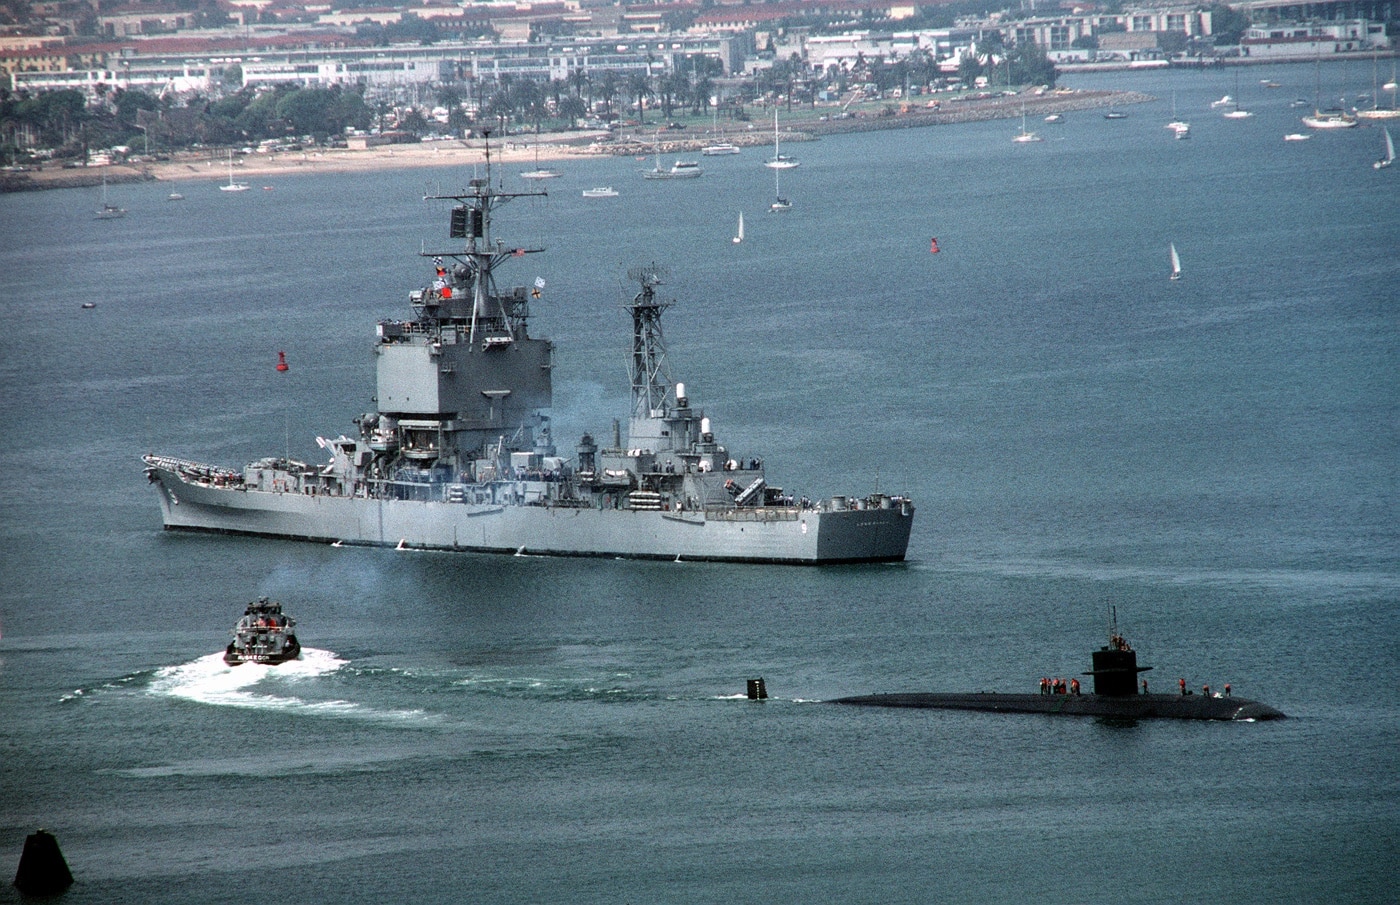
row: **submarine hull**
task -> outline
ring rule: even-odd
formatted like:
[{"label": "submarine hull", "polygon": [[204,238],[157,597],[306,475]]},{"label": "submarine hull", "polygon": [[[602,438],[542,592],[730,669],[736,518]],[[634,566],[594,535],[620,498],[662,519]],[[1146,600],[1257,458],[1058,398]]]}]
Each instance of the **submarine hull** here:
[{"label": "submarine hull", "polygon": [[1281,719],[1285,714],[1265,704],[1241,698],[1194,695],[1140,694],[1123,696],[980,693],[887,693],[833,699],[830,703],[865,706],[965,710],[1001,713],[1036,713],[1053,715],[1086,716],[1122,719],[1175,719],[1243,721]]}]

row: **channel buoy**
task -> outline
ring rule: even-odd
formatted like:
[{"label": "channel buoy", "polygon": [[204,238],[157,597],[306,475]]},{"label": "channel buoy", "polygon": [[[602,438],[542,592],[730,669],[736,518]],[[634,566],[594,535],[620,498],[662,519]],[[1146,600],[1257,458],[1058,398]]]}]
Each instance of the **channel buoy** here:
[{"label": "channel buoy", "polygon": [[73,878],[55,837],[45,830],[40,829],[26,838],[16,876],[13,884],[22,894],[38,896],[53,896],[65,891],[73,882]]},{"label": "channel buoy", "polygon": [[285,358],[285,353],[282,351],[278,351],[278,360],[276,366],[276,370],[280,372],[286,372],[289,370],[289,366]]}]

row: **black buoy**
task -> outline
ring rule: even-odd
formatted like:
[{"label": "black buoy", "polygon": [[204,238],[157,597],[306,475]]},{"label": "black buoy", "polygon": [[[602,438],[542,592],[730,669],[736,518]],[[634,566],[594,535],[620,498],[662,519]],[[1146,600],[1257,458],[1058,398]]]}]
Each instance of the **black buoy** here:
[{"label": "black buoy", "polygon": [[754,679],[749,679],[747,683],[747,697],[751,700],[765,700],[768,696],[764,679],[762,677]]},{"label": "black buoy", "polygon": [[65,891],[73,882],[73,878],[55,837],[41,828],[26,838],[18,869],[13,885],[26,895],[54,895]]}]

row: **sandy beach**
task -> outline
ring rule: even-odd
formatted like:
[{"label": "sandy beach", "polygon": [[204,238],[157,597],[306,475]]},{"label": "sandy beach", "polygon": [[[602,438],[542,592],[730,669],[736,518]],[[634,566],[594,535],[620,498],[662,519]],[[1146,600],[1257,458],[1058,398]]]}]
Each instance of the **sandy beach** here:
[{"label": "sandy beach", "polygon": [[[1021,116],[1022,110],[1034,116],[1127,105],[1153,100],[1150,96],[1134,92],[1075,92],[1028,97],[1002,97],[971,101],[947,101],[936,108],[914,106],[892,114],[871,111],[845,117],[822,118],[822,110],[810,110],[810,117],[798,115],[784,123],[781,134],[784,143],[816,140],[825,135],[899,128],[918,128]],[[519,135],[490,141],[492,162],[516,165],[564,161],[583,157],[697,153],[707,144],[722,141],[749,147],[769,145],[773,133],[755,121],[741,125],[728,124],[717,133],[706,130],[633,130],[629,132],[588,131]],[[244,181],[304,173],[352,173],[396,169],[469,166],[486,162],[486,142],[478,138],[428,141],[353,149],[318,148],[299,151],[233,153],[234,178]],[[227,181],[230,155],[227,149],[175,152],[166,160],[143,159],[101,167],[48,167],[0,174],[0,191],[22,191],[100,185],[104,177],[109,184],[140,182]]]}]

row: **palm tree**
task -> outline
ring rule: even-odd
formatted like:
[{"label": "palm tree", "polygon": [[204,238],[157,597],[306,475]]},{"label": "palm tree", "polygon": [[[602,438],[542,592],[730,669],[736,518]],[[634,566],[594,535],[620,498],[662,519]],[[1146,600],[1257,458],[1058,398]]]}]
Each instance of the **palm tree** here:
[{"label": "palm tree", "polygon": [[649,77],[646,72],[635,71],[628,74],[627,83],[627,93],[631,95],[636,99],[637,109],[637,118],[639,123],[644,123],[644,100],[653,95]]},{"label": "palm tree", "polygon": [[692,108],[697,115],[707,115],[711,99],[714,95],[715,87],[713,80],[707,75],[703,75],[691,88]]},{"label": "palm tree", "polygon": [[585,100],[587,108],[591,111],[592,103],[592,83],[585,70],[581,69],[571,70],[568,76],[568,81],[574,92],[575,96]]},{"label": "palm tree", "polygon": [[515,82],[509,96],[511,111],[534,123],[536,133],[539,129],[540,119],[543,112],[543,96],[538,83],[531,79],[522,79]]},{"label": "palm tree", "polygon": [[605,70],[602,76],[601,83],[598,87],[599,93],[604,103],[606,113],[612,114],[612,102],[617,96],[619,91],[618,76],[614,70]]}]

